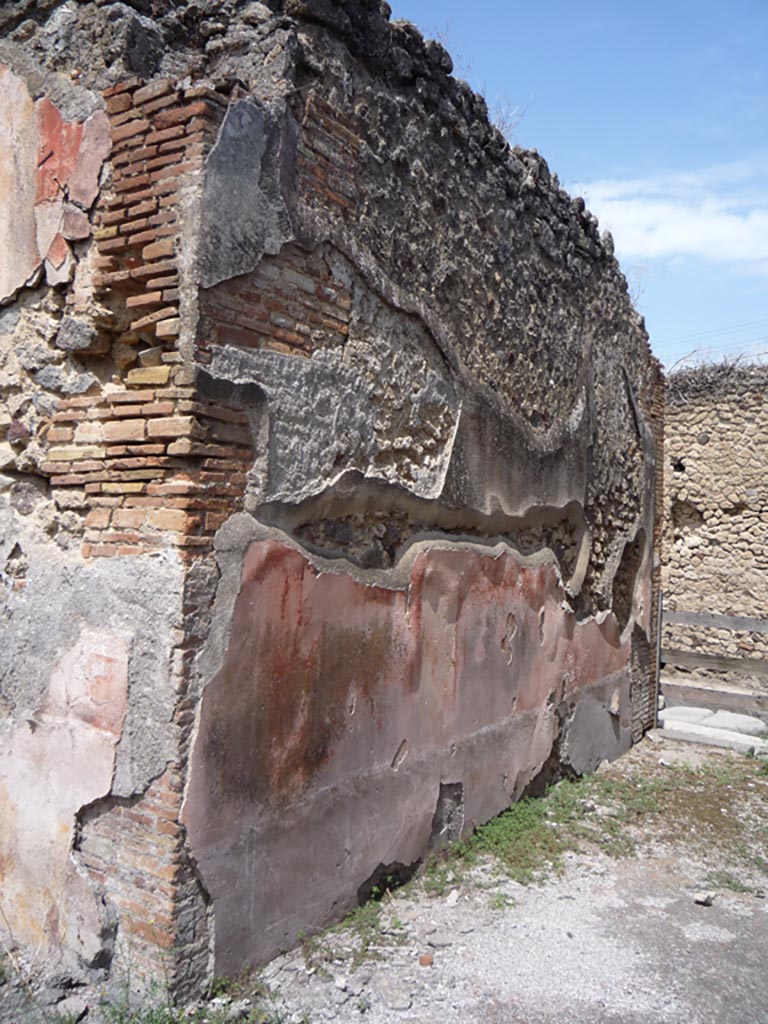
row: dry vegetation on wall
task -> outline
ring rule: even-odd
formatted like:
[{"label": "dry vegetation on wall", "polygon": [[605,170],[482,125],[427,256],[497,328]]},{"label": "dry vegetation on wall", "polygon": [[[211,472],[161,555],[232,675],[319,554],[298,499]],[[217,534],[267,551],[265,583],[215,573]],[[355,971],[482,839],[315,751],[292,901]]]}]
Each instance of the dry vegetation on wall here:
[{"label": "dry vegetation on wall", "polygon": [[[734,362],[686,369],[669,376],[665,436],[665,519],[663,587],[666,607],[672,610],[714,613],[765,620],[768,612],[768,366]],[[756,659],[768,658],[768,635],[748,630],[701,629],[680,625],[666,625],[663,641],[666,647]]]}]

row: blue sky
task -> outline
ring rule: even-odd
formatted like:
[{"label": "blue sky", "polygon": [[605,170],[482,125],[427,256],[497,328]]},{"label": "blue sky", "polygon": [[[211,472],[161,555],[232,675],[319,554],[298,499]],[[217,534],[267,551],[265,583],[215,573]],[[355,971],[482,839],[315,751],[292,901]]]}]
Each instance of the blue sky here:
[{"label": "blue sky", "polygon": [[653,348],[667,368],[690,353],[693,360],[768,355],[768,0],[629,2],[618,0],[548,0],[547,4],[508,0],[392,0],[393,18],[406,18],[446,45],[454,59],[455,73],[483,93],[496,117],[515,125],[511,134],[518,145],[538,149],[569,192],[583,195],[603,227],[612,231],[618,255],[640,312],[645,316]]}]

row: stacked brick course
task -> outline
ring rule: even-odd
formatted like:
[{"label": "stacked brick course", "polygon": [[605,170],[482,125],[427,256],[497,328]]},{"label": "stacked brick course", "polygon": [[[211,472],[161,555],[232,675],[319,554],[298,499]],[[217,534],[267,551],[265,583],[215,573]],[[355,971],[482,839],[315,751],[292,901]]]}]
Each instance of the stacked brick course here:
[{"label": "stacked brick course", "polygon": [[146,84],[134,77],[104,92],[112,136],[112,182],[95,215],[98,256],[92,261],[97,297],[111,309],[113,340],[135,347],[148,364],[123,373],[123,390],[103,387],[100,394],[61,400],[46,433],[47,459],[41,466],[55,488],[83,488],[89,510],[85,519],[84,555],[93,557],[144,553],[170,544],[200,554],[209,549],[214,532],[243,495],[246,472],[253,458],[245,413],[199,397],[178,345],[181,317],[180,263],[183,210],[189,191],[199,187],[200,172],[223,115],[226,99],[206,86],[179,88],[168,78]]},{"label": "stacked brick course", "polygon": [[344,114],[318,95],[312,95],[306,99],[303,112],[297,164],[299,196],[311,208],[320,206],[345,219],[355,219],[357,212],[357,177],[359,161],[361,127],[358,119]]},{"label": "stacked brick course", "polygon": [[144,553],[169,544],[202,553],[210,548],[211,539],[223,518],[242,498],[247,470],[254,461],[246,415],[240,410],[197,398],[195,388],[173,386],[147,388],[147,383],[168,381],[171,370],[167,365],[129,371],[126,382],[134,388],[61,401],[48,436],[51,446],[41,471],[50,474],[52,487],[84,488],[90,510],[85,519],[84,553],[90,557]]},{"label": "stacked brick course", "polygon": [[265,257],[256,271],[201,294],[201,315],[205,318],[200,335],[199,351],[202,360],[211,361],[211,346],[232,345],[247,348],[265,348],[287,354],[308,356],[318,348],[343,345],[347,336],[351,299],[347,285],[335,277],[321,249],[307,252],[291,244],[277,257]]},{"label": "stacked brick course", "polygon": [[[46,450],[39,472],[48,476],[55,495],[73,491],[85,496],[83,555],[87,558],[138,556],[174,547],[187,562],[209,556],[216,529],[242,506],[247,472],[255,460],[247,416],[241,407],[212,400],[201,394],[180,347],[183,312],[182,281],[184,208],[198,187],[206,153],[214,142],[227,100],[207,87],[179,88],[168,78],[147,83],[132,77],[103,92],[111,130],[111,186],[103,193],[95,215],[97,255],[90,261],[96,298],[111,311],[109,321],[100,325],[114,344],[133,347],[144,365],[123,369],[96,393],[61,400],[41,435]],[[174,716],[178,759],[137,798],[108,798],[90,807],[80,820],[74,848],[79,861],[116,911],[120,924],[120,955],[140,979],[167,978],[176,992],[191,991],[208,967],[208,932],[198,884],[187,859],[180,817],[184,767],[196,702],[189,691],[191,665],[200,642],[192,628],[178,630],[172,658],[172,681],[178,697]],[[184,612],[200,614],[195,599]],[[108,357],[101,337],[95,352]],[[184,957],[173,954],[183,944]]]}]

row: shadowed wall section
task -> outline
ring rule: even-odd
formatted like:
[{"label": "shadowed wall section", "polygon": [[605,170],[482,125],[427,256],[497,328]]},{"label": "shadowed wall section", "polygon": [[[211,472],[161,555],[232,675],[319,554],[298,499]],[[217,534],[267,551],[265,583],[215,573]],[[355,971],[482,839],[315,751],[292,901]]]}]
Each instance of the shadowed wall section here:
[{"label": "shadowed wall section", "polygon": [[620,642],[614,622],[577,624],[561,610],[562,593],[551,558],[523,559],[501,546],[485,550],[473,545],[420,544],[398,568],[405,579],[402,585],[358,579],[334,566],[318,567],[288,544],[266,539],[248,545],[224,665],[204,692],[185,811],[190,842],[217,910],[217,971],[233,971],[241,958],[261,960],[291,942],[312,916],[317,924],[355,906],[357,891],[381,863],[414,863],[426,854],[442,784],[462,784],[466,824],[487,820],[518,796],[549,755],[558,733],[558,707],[571,708],[587,690],[615,724],[611,755],[629,746],[631,724],[626,666],[629,641]]}]

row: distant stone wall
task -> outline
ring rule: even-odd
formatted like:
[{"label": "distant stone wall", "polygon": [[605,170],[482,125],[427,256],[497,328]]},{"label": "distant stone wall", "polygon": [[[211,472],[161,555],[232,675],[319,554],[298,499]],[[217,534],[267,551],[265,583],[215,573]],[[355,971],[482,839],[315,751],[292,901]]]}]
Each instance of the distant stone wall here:
[{"label": "distant stone wall", "polygon": [[0,9],[0,61],[8,101],[0,111],[0,217],[10,244],[0,255],[0,556],[4,642],[0,647],[0,889],[13,934],[90,977],[165,979],[177,994],[267,957],[351,908],[385,870],[404,871],[560,771],[586,771],[627,749],[653,722],[656,492],[662,410],[660,374],[611,247],[582,201],[567,196],[538,153],[515,149],[489,124],[484,100],[451,76],[450,55],[372,0],[239,2],[19,3]]},{"label": "distant stone wall", "polygon": [[[768,619],[768,366],[722,366],[689,370],[673,375],[669,381],[665,428],[665,515],[663,587],[667,609]],[[768,658],[768,634],[667,624],[662,641],[666,647],[736,657],[763,659]]]}]

